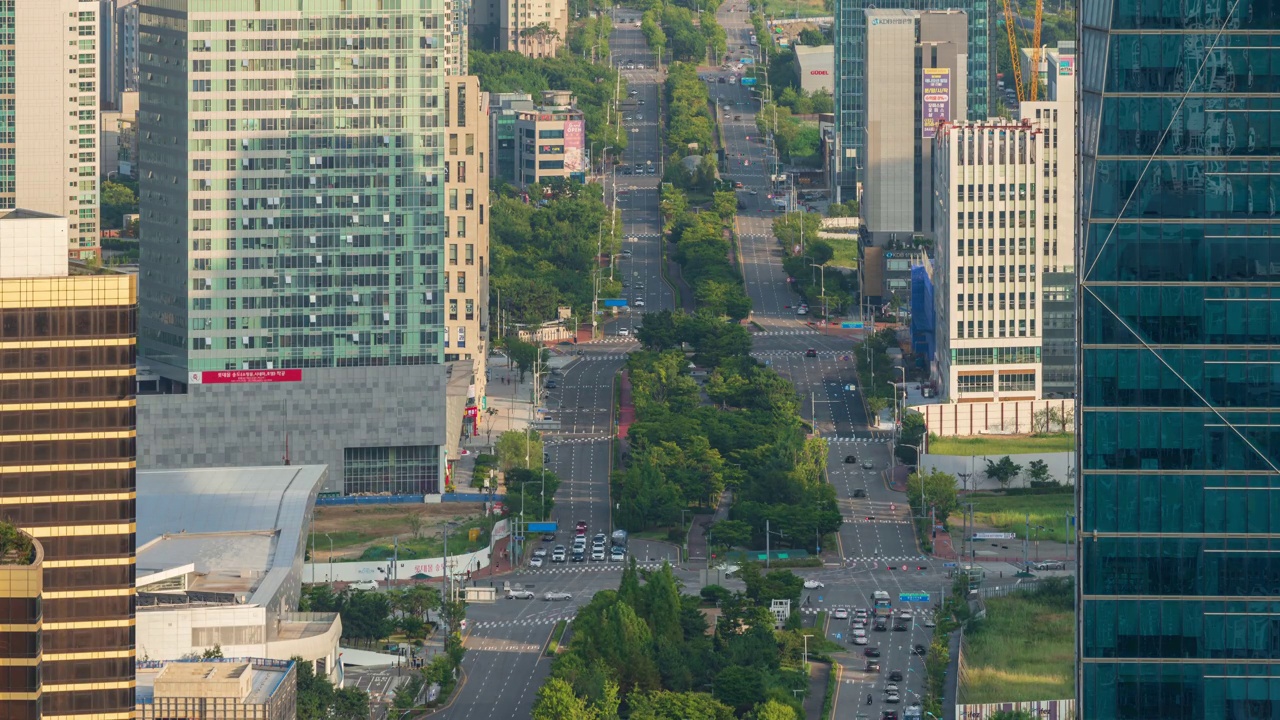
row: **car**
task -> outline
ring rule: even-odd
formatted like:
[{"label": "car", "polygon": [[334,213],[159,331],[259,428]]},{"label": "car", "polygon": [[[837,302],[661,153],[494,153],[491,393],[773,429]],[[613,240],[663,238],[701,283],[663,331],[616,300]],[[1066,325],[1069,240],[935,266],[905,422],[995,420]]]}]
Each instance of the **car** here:
[{"label": "car", "polygon": [[834,608],[832,616],[835,619],[841,620],[848,619],[850,615],[848,609],[844,608]]},{"label": "car", "polygon": [[548,389],[558,389],[558,381],[554,378],[549,378],[544,386]]},{"label": "car", "polygon": [[579,531],[583,533],[587,530],[588,526],[587,522],[583,520],[578,520],[575,525],[575,530]]},{"label": "car", "polygon": [[620,254],[624,257],[632,257],[632,251],[628,249],[623,249]]},{"label": "car", "polygon": [[542,541],[548,542],[555,541],[556,537],[555,533],[549,533],[544,533],[541,537]]},{"label": "car", "polygon": [[605,553],[603,547],[599,548],[594,548],[591,553],[590,560],[594,562],[601,562],[605,560]]},{"label": "car", "polygon": [[533,568],[539,568],[543,567],[544,561],[544,557],[539,556],[535,556],[531,558],[529,565]]},{"label": "car", "polygon": [[880,663],[875,661],[869,661],[865,663],[864,672],[880,672]]},{"label": "car", "polygon": [[535,550],[532,554],[533,557],[540,557],[544,558],[548,555],[548,550],[544,547],[540,547]]},{"label": "car", "polygon": [[753,196],[758,195],[758,191],[754,189],[750,189],[749,191],[748,189],[748,193]]},{"label": "car", "polygon": [[866,470],[870,470],[874,469],[874,463],[869,460],[865,460],[861,463],[861,467]]},{"label": "car", "polygon": [[562,545],[558,545],[553,549],[551,560],[555,563],[564,563],[566,560],[566,548]]},{"label": "car", "polygon": [[805,580],[802,586],[807,589],[821,589],[825,587],[825,584],[818,580],[810,578]]},{"label": "car", "polygon": [[853,498],[866,498],[868,493],[863,489],[855,489],[853,493]]},{"label": "car", "polygon": [[913,654],[923,656],[927,654],[927,648],[923,645],[917,644],[913,646],[912,652]]},{"label": "car", "polygon": [[893,625],[893,631],[901,632],[909,630],[909,626],[905,623],[899,622]]},{"label": "car", "polygon": [[625,549],[619,546],[615,546],[611,548],[609,560],[611,562],[624,562],[626,557],[626,553]]},{"label": "car", "polygon": [[361,580],[351,583],[350,587],[356,590],[365,591],[376,591],[378,588],[377,581],[370,579],[364,579],[366,580]]},{"label": "car", "polygon": [[887,630],[887,626],[885,622],[881,621],[877,621],[874,625],[873,629],[879,632],[883,632]]},{"label": "car", "polygon": [[643,106],[645,103],[646,102],[642,99],[638,99],[637,102],[637,104]]},{"label": "car", "polygon": [[571,600],[573,596],[569,592],[555,591],[548,591],[543,596],[544,601],[562,601]]},{"label": "car", "polygon": [[899,691],[898,685],[891,683],[887,683],[883,689],[885,693],[898,693]]},{"label": "car", "polygon": [[863,654],[865,657],[872,658],[878,658],[881,656],[881,652],[878,646],[872,646],[864,649]]},{"label": "car", "polygon": [[586,561],[586,557],[584,552],[580,551],[575,551],[571,557],[571,562],[576,563],[581,563]]},{"label": "car", "polygon": [[847,455],[844,459],[844,463],[849,464],[857,464],[857,459],[855,455]]},{"label": "car", "polygon": [[535,598],[534,594],[532,591],[524,589],[517,589],[515,590],[509,590],[506,595],[506,599],[531,600]]},{"label": "car", "polygon": [[867,637],[865,635],[861,636],[854,636],[852,639],[852,643],[860,646],[867,645],[869,641]]},{"label": "car", "polygon": [[903,678],[903,673],[899,670],[894,669],[890,671],[888,675],[888,680],[895,682],[901,681]]},{"label": "car", "polygon": [[851,627],[855,630],[861,630],[865,632],[867,625],[866,620],[859,619],[852,622]]},{"label": "car", "polygon": [[726,79],[724,77],[719,77],[716,81],[720,84],[724,84],[726,83]]},{"label": "car", "polygon": [[744,188],[744,184],[740,181],[735,181],[733,184],[734,189],[742,189]]},{"label": "car", "polygon": [[1058,561],[1044,561],[1033,564],[1034,569],[1040,571],[1065,570],[1065,563]]},{"label": "car", "polygon": [[923,623],[924,628],[932,628],[936,627],[936,622],[931,618],[926,618]]},{"label": "car", "polygon": [[896,711],[890,710],[883,710],[881,716],[881,720],[900,720],[900,716]]},{"label": "car", "polygon": [[634,301],[633,305],[637,307],[645,307],[645,301],[641,299],[636,299],[638,300]]},{"label": "car", "polygon": [[620,328],[616,331],[618,336],[627,337],[630,335],[630,330],[627,328]]},{"label": "car", "polygon": [[805,351],[805,357],[812,358],[817,358],[818,354],[815,348],[810,348]]},{"label": "car", "polygon": [[895,693],[887,693],[885,697],[885,702],[890,703],[899,703],[901,699],[899,694]]},{"label": "car", "polygon": [[899,620],[909,620],[913,618],[913,611],[909,609],[904,609],[899,611],[898,616]]},{"label": "car", "polygon": [[640,121],[644,120],[642,114],[638,113],[635,116],[635,120]]},{"label": "car", "polygon": [[629,96],[634,97],[638,95],[639,94],[637,90],[633,89],[629,91]]}]

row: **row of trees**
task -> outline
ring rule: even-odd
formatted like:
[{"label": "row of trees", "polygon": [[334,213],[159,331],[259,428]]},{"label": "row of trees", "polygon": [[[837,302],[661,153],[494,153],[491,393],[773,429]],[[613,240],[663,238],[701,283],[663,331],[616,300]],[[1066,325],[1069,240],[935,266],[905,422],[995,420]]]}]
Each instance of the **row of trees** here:
[{"label": "row of trees", "polygon": [[679,2],[666,2],[655,0],[642,15],[641,29],[650,47],[661,53],[664,48],[669,49],[674,60],[688,62],[696,64],[705,61],[709,53],[715,63],[727,52],[727,35],[715,18],[715,10],[719,4],[718,0],[683,0]]},{"label": "row of trees", "polygon": [[666,107],[666,136],[667,144],[676,159],[692,154],[713,155],[715,150],[714,135],[714,119],[711,114],[709,93],[706,84],[698,79],[696,64],[677,62],[669,67],[665,83]]},{"label": "row of trees", "polygon": [[672,242],[676,245],[675,260],[680,264],[683,278],[692,290],[697,309],[733,322],[741,321],[749,316],[752,303],[746,293],[741,274],[733,261],[731,239],[737,199],[733,191],[714,192],[711,208],[693,212],[684,193],[675,187],[667,186],[661,192],[661,205]]},{"label": "row of trees", "polygon": [[817,239],[821,218],[818,214],[798,212],[779,216],[773,220],[773,231],[784,251],[783,266],[789,277],[793,278],[796,291],[810,304],[812,313],[822,308],[825,292],[825,306],[829,314],[845,314],[853,304],[857,286],[856,275],[828,265],[834,256],[834,250],[828,242]]},{"label": "row of trees", "polygon": [[756,117],[757,130],[764,135],[772,134],[779,154],[784,162],[817,167],[822,164],[823,159],[819,151],[820,137],[817,121],[806,121],[795,117],[791,109],[774,102],[767,102]]},{"label": "row of trees", "polygon": [[570,28],[568,45],[570,53],[594,62],[601,58],[609,58],[611,53],[609,42],[613,27],[610,16],[602,13],[598,15],[593,14],[587,16]]},{"label": "row of trees", "polygon": [[[679,720],[690,718],[725,720],[742,717],[758,720],[798,720],[803,717],[801,705],[792,690],[807,691],[807,675],[800,666],[803,642],[797,628],[777,632],[765,598],[758,594],[755,598],[718,588],[720,615],[712,632],[698,597],[684,595],[669,566],[650,573],[638,573],[633,562],[624,572],[618,590],[601,591],[579,611],[572,624],[570,643],[552,664],[551,677],[538,694],[532,716],[536,720]],[[788,584],[775,578],[775,586]]]},{"label": "row of trees", "polygon": [[[833,488],[824,481],[826,446],[822,439],[810,439],[798,413],[798,399],[791,384],[750,357],[750,337],[745,329],[701,311],[693,316],[665,312],[647,315],[637,335],[647,350],[632,354],[628,362],[637,417],[630,430],[631,463],[614,477],[614,497],[619,498],[617,525],[634,531],[674,524],[682,509],[712,506],[725,488],[735,489],[732,520],[745,525],[746,532],[726,533],[716,541],[763,547],[766,521],[783,534],[783,546],[814,548],[820,537],[836,531],[841,523]],[[690,361],[709,372],[701,387],[690,375]]]},{"label": "row of trees", "polygon": [[337,593],[327,583],[304,585],[299,603],[300,610],[306,612],[338,613],[342,621],[344,638],[363,642],[367,646],[374,646],[398,631],[411,641],[425,639],[435,624],[431,614],[442,609],[442,598],[437,588],[421,585],[393,589],[383,593],[349,589]]},{"label": "row of trees", "polygon": [[[499,93],[512,92],[528,93],[536,98],[545,90],[570,90],[576,98],[578,109],[583,112],[586,125],[586,145],[595,144],[600,147],[613,146],[619,153],[626,147],[629,137],[620,122],[609,123],[608,109],[618,101],[617,93],[626,86],[619,83],[616,70],[604,63],[596,63],[575,53],[563,53],[557,57],[531,58],[515,52],[486,52],[473,45],[469,55],[470,72],[479,77],[482,91]],[[596,58],[609,56],[597,54]]]},{"label": "row of trees", "polygon": [[[556,318],[558,306],[571,306],[575,317],[589,317],[593,294],[591,278],[598,267],[598,253],[615,253],[618,243],[599,185],[568,182],[544,186],[532,185],[524,194],[507,185],[492,193],[490,205],[491,274],[490,283],[496,299],[499,294],[504,319],[510,323],[536,325]],[[620,283],[605,284],[599,290],[604,298],[620,293]]]}]

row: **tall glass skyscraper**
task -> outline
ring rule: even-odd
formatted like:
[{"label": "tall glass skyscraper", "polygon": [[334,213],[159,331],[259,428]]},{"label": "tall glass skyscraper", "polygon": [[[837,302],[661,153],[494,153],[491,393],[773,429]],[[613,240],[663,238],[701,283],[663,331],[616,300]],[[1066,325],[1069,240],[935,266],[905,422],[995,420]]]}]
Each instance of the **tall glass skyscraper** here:
[{"label": "tall glass skyscraper", "polygon": [[990,2],[986,0],[835,0],[835,112],[836,116],[838,184],[847,191],[844,199],[854,198],[850,192],[859,180],[857,170],[865,153],[866,101],[866,21],[863,14],[865,9],[960,10],[968,14],[969,25],[968,45],[969,53],[967,78],[969,119],[986,120],[992,108],[991,90],[993,85],[989,63],[992,30],[989,20]]},{"label": "tall glass skyscraper", "polygon": [[1198,0],[1190,2],[1129,2],[1082,0],[1079,61],[1080,119],[1079,384],[1079,530],[1078,694],[1080,718],[1118,720],[1238,720],[1280,717],[1280,341],[1280,63],[1280,4],[1269,0]]}]

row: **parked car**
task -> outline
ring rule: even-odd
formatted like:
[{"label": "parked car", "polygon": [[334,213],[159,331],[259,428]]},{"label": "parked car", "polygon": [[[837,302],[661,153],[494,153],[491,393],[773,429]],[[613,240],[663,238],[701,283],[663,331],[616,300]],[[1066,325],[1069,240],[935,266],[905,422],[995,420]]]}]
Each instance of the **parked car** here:
[{"label": "parked car", "polygon": [[506,595],[507,599],[531,600],[535,597],[533,591],[522,589],[508,591]]}]

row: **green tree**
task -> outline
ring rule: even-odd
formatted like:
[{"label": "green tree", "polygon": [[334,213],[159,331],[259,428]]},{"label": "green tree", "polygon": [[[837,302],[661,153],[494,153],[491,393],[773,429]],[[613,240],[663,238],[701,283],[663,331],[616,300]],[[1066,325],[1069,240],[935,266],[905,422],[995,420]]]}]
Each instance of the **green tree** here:
[{"label": "green tree", "polygon": [[122,228],[124,214],[138,212],[138,200],[135,188],[125,184],[108,180],[103,182],[101,189],[100,200],[102,207],[102,218],[104,227],[113,228]]},{"label": "green tree", "polygon": [[539,356],[539,348],[535,345],[509,336],[504,343],[508,356],[518,369],[521,383],[523,382],[525,375],[533,370]]},{"label": "green tree", "polygon": [[734,716],[733,709],[718,701],[709,694],[693,692],[679,692],[660,691],[647,693],[633,693],[626,698],[631,711],[630,720],[688,720],[695,718],[702,720],[732,720]]},{"label": "green tree", "polygon": [[927,474],[913,473],[907,479],[907,498],[918,515],[928,515],[931,509],[939,523],[943,523],[958,507],[958,499],[955,475],[936,470]]},{"label": "green tree", "polygon": [[708,529],[708,536],[712,545],[726,547],[748,547],[751,541],[752,532],[751,525],[739,520],[724,520],[713,523]]},{"label": "green tree", "polygon": [[713,692],[716,699],[733,708],[737,713],[744,713],[764,699],[763,678],[759,670],[753,667],[729,666],[720,671],[715,680]]},{"label": "green tree", "polygon": [[758,706],[754,712],[754,716],[755,720],[798,720],[795,711],[791,706],[781,703],[776,700],[769,700]]},{"label": "green tree", "polygon": [[1007,489],[1013,480],[1022,472],[1023,468],[1020,464],[1013,462],[1009,456],[1004,456],[998,461],[994,462],[990,460],[986,460],[986,465],[985,474],[998,482],[1002,489]]},{"label": "green tree", "polygon": [[1052,481],[1050,470],[1048,464],[1041,460],[1037,459],[1032,461],[1028,464],[1027,471],[1027,476],[1032,487],[1047,485]]},{"label": "green tree", "polygon": [[201,655],[201,659],[220,659],[224,657],[223,652],[220,645],[215,644],[214,647],[206,649]]},{"label": "green tree", "polygon": [[799,37],[801,44],[806,46],[815,47],[826,44],[826,38],[820,31],[812,28],[804,27],[801,31]]},{"label": "green tree", "polygon": [[919,454],[924,452],[923,442],[926,431],[924,416],[919,412],[912,410],[906,410],[902,413],[898,444],[895,449],[895,454],[900,461],[906,464],[919,464],[920,460]]},{"label": "green tree", "polygon": [[531,431],[509,430],[501,434],[494,446],[494,452],[498,459],[498,465],[504,471],[508,471],[514,468],[523,468],[527,466],[529,470],[537,470],[542,467],[544,447],[541,437],[537,432]]},{"label": "green tree", "polygon": [[584,700],[576,696],[571,685],[562,679],[551,677],[538,692],[532,712],[532,720],[596,720],[596,715]]}]

